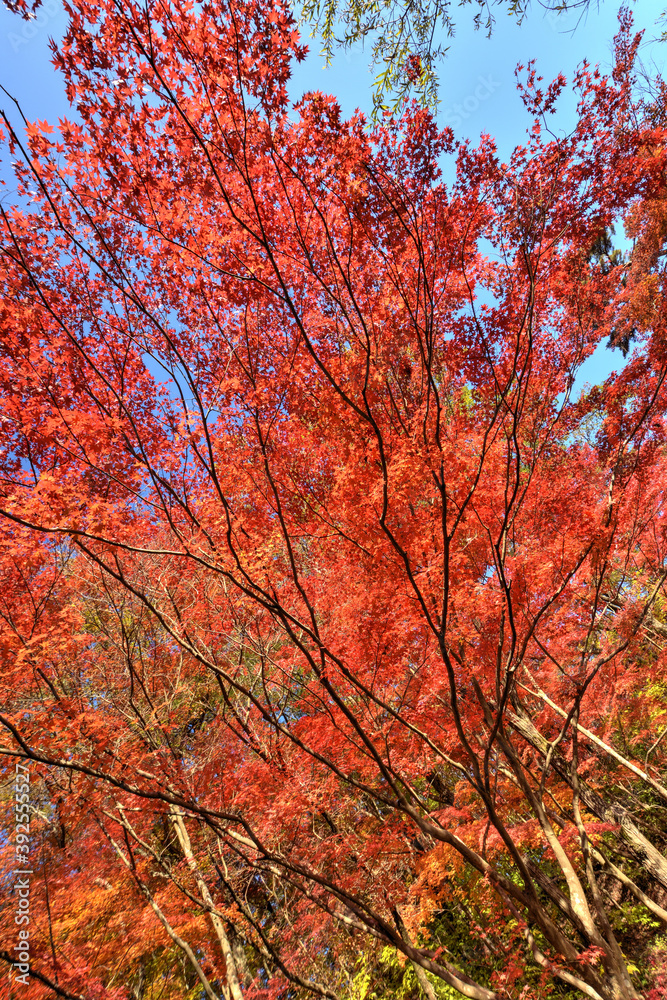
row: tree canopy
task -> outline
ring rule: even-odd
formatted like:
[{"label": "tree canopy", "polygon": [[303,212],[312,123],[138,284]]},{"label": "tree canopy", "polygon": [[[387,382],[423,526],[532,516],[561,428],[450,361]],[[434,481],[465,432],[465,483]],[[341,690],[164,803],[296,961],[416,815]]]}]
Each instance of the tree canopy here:
[{"label": "tree canopy", "polygon": [[[423,105],[435,110],[438,103],[438,65],[449,50],[457,25],[454,8],[471,6],[472,22],[476,29],[484,29],[489,37],[493,32],[498,16],[509,16],[521,24],[531,8],[531,0],[460,0],[454,5],[451,0],[299,0],[294,6],[301,28],[306,28],[317,45],[321,42],[323,55],[329,63],[338,49],[367,48],[372,68],[378,70],[373,89],[374,115],[381,115],[388,107],[395,112],[407,99],[415,97]],[[532,12],[536,16],[547,11],[553,16],[576,10],[583,19],[592,5],[592,0],[538,0],[532,4]],[[1,0],[9,10],[31,17],[42,4],[42,0]]]},{"label": "tree canopy", "polygon": [[[491,140],[461,145],[415,105],[371,128],[360,115],[344,121],[334,99],[313,92],[292,109],[285,90],[292,60],[304,57],[293,16],[279,0],[139,3],[75,0],[56,60],[76,115],[54,127],[1,113],[3,150],[14,162],[17,187],[0,198],[0,544],[1,757],[4,772],[0,952],[25,1000],[400,998],[659,1000],[667,962],[655,936],[667,925],[666,380],[667,133],[660,108],[644,109],[632,95],[636,40],[628,14],[621,19],[613,76],[582,66],[576,127],[556,140],[542,124],[567,82],[544,84],[530,67],[520,86],[534,125],[527,143],[501,163]],[[572,389],[583,362],[606,339],[634,349],[621,373],[580,395]],[[633,253],[614,254],[605,235],[624,219]],[[439,176],[442,157],[456,157],[456,181],[448,187]]]}]

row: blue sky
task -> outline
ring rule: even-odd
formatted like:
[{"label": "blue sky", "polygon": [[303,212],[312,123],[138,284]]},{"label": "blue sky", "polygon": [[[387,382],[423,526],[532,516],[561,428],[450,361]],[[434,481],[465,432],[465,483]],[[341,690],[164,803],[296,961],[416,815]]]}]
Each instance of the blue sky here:
[{"label": "blue sky", "polygon": [[[529,122],[515,87],[515,66],[535,58],[539,73],[549,80],[562,70],[569,80],[583,59],[606,68],[611,66],[612,38],[616,32],[618,5],[614,0],[603,0],[582,17],[576,12],[560,14],[544,11],[536,1],[520,27],[500,8],[495,8],[497,21],[491,40],[472,28],[472,7],[455,8],[458,27],[447,57],[440,64],[440,93],[439,124],[453,126],[456,136],[477,141],[483,131],[494,136],[504,159],[515,145],[524,141]],[[66,21],[59,0],[46,0],[35,22],[27,24],[0,5],[0,83],[19,100],[27,117],[54,121],[68,110],[61,81],[50,64],[49,37],[59,38]],[[310,54],[303,64],[295,66],[289,88],[295,101],[307,90],[320,90],[337,96],[345,116],[359,108],[370,114],[373,74],[369,68],[369,53],[360,46],[338,55],[326,70],[317,39],[308,39]],[[652,42],[661,29],[655,24],[667,0],[645,0],[633,5],[636,27],[645,29],[642,59],[664,64],[667,47]],[[599,381],[622,364],[622,355],[601,345],[585,366],[578,383]],[[562,102],[553,127],[567,131],[573,122],[575,99],[568,95]],[[8,99],[0,92],[0,106],[8,107]],[[7,164],[0,164],[0,172],[6,177]]]},{"label": "blue sky", "polygon": [[[458,136],[478,139],[481,132],[487,131],[499,140],[501,153],[506,153],[522,140],[528,123],[515,87],[515,67],[535,58],[540,73],[548,80],[563,71],[569,79],[582,60],[611,66],[612,39],[617,30],[618,3],[613,0],[603,0],[582,17],[577,11],[560,14],[544,11],[536,1],[520,26],[499,7],[495,7],[497,22],[491,38],[472,27],[472,7],[454,8],[459,24],[448,55],[440,64],[441,102],[438,117],[441,125],[451,125]],[[369,54],[358,45],[354,51],[340,54],[330,69],[324,69],[316,39],[309,39],[311,53],[305,64],[296,67],[292,79],[292,91],[297,97],[306,90],[318,89],[336,94],[345,113],[350,115],[357,106],[366,111],[371,110],[370,91],[374,74],[368,70]],[[636,26],[646,29],[645,42],[659,32],[655,23],[661,9],[661,4],[645,0],[633,6]],[[571,100],[562,118],[563,128],[575,108]],[[645,55],[657,47],[644,44]]]},{"label": "blue sky", "polygon": [[[576,12],[546,13],[536,0],[521,27],[498,6],[496,27],[490,40],[483,32],[472,30],[472,7],[455,8],[459,24],[448,55],[440,64],[441,104],[438,115],[441,125],[451,124],[458,136],[476,139],[486,130],[498,140],[501,153],[506,153],[523,138],[528,121],[516,92],[514,72],[516,65],[536,58],[539,70],[548,80],[562,70],[569,78],[583,59],[606,66],[610,66],[612,38],[617,29],[617,0],[603,0],[582,17]],[[66,111],[66,104],[61,82],[51,66],[47,39],[60,37],[65,21],[60,0],[45,0],[36,21],[27,24],[0,5],[0,83],[21,101],[28,117],[55,118]],[[371,107],[370,92],[373,76],[369,69],[369,53],[358,46],[351,51],[338,54],[330,68],[325,70],[317,39],[307,39],[311,51],[305,63],[294,67],[290,88],[295,100],[307,90],[319,89],[336,95],[345,114],[350,114],[358,107],[369,113]],[[649,44],[659,31],[656,21],[667,0],[644,0],[633,6],[637,26],[646,29],[643,56],[662,55],[660,47]],[[559,123],[566,129],[575,104],[565,102]]]}]

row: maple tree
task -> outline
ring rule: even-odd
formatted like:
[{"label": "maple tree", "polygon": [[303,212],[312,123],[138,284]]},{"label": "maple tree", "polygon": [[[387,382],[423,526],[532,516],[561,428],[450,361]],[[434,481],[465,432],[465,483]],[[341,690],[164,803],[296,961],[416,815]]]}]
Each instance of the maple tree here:
[{"label": "maple tree", "polygon": [[[488,136],[473,150],[414,106],[370,129],[361,115],[344,122],[334,99],[311,93],[291,109],[286,90],[291,61],[304,55],[290,11],[278,2],[94,4],[76,0],[56,60],[77,116],[57,127],[2,118],[4,147],[15,162],[17,192],[0,203],[2,446],[2,758],[11,786],[16,762],[31,762],[31,966],[26,998],[409,996],[634,998],[663,974],[651,940],[667,922],[665,576],[665,126],[633,101],[632,66],[638,42],[623,15],[613,77],[581,67],[577,123],[569,137],[555,140],[544,123],[566,81],[544,87],[530,66],[521,90],[535,127],[504,164]],[[576,372],[604,337],[635,347],[622,373],[575,398]],[[633,255],[612,255],[606,235],[623,216],[635,243]],[[11,790],[3,800],[8,834],[0,844],[6,874],[16,863]],[[11,963],[17,929],[7,920],[0,932],[0,954]],[[437,162],[457,157],[457,180],[445,186]]]}]

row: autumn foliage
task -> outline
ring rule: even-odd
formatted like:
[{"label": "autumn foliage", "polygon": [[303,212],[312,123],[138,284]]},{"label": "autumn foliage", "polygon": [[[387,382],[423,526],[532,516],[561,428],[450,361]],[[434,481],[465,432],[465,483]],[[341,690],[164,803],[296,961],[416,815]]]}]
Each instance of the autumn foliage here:
[{"label": "autumn foliage", "polygon": [[[531,67],[519,78],[534,125],[526,143],[501,163],[491,139],[463,146],[415,106],[371,129],[361,115],[344,121],[335,100],[314,92],[291,108],[285,91],[292,61],[304,55],[289,10],[278,2],[76,3],[56,57],[74,112],[56,128],[3,114],[4,151],[16,164],[17,187],[0,199],[1,550],[2,758],[7,777],[1,857],[4,884],[16,866],[12,792],[16,762],[28,762],[31,790],[31,976],[20,996],[93,1000],[450,997],[630,999],[657,990],[665,959],[654,941],[667,922],[666,754],[667,374],[664,249],[667,232],[665,117],[634,102],[631,71],[637,42],[624,15],[612,78],[584,65],[574,82],[580,101],[572,134],[555,139],[546,125],[565,80],[544,86]],[[580,366],[605,339],[634,348],[622,373],[581,394],[572,388]],[[4,899],[0,951],[10,962],[17,935],[11,892]],[[612,255],[608,233],[625,217],[635,251]],[[456,156],[456,181],[445,186],[438,163]]]}]

